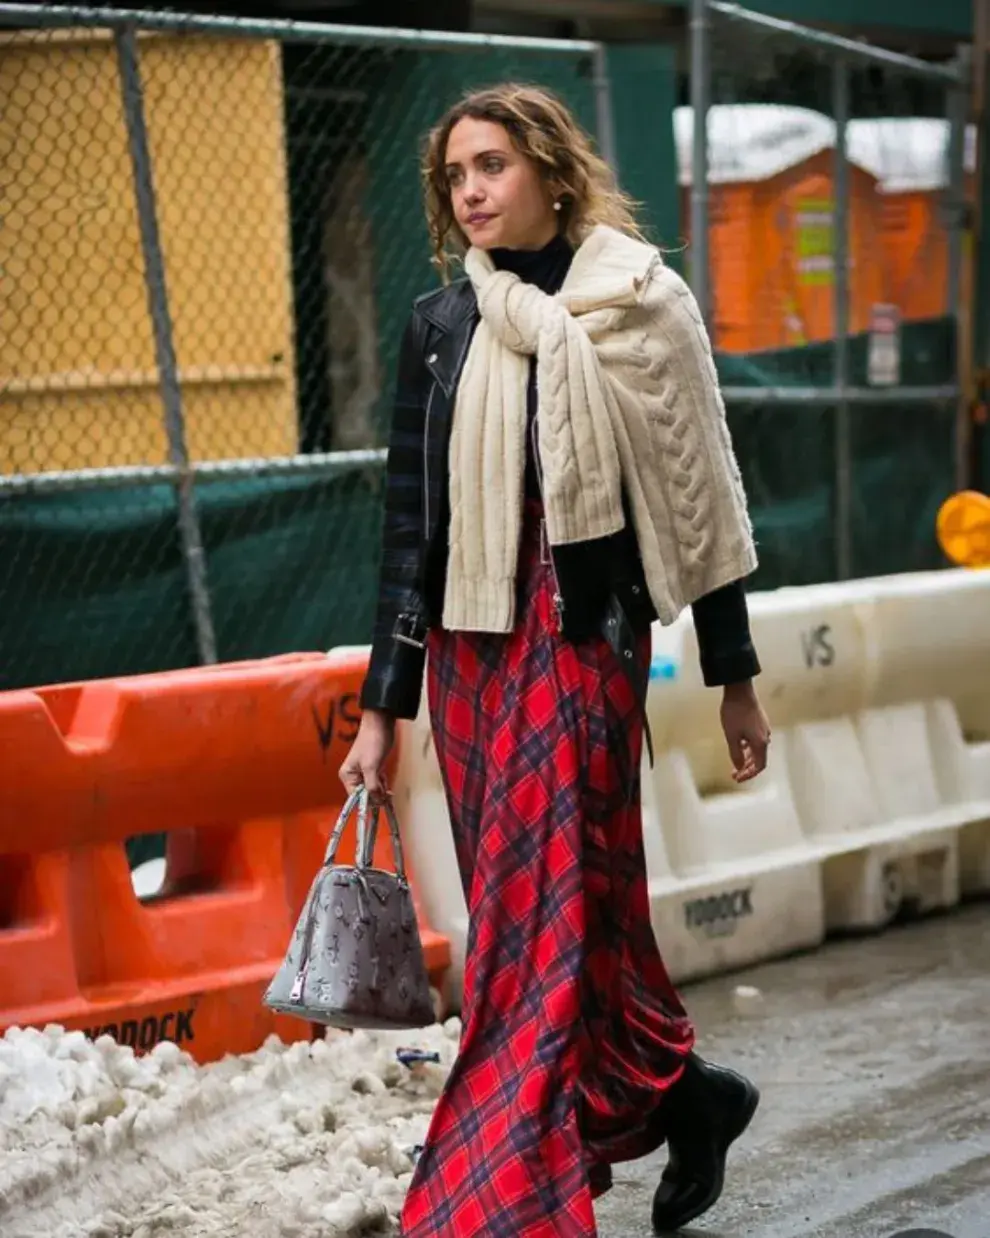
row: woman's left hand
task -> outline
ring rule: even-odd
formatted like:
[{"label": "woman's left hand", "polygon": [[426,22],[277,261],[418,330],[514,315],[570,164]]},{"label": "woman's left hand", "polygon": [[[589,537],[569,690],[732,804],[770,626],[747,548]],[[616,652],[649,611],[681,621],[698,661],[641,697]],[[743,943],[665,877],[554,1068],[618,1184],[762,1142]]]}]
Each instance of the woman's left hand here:
[{"label": "woman's left hand", "polygon": [[724,686],[721,710],[721,722],[734,768],[732,776],[735,782],[743,783],[757,776],[766,768],[771,731],[769,721],[759,701],[752,680]]}]

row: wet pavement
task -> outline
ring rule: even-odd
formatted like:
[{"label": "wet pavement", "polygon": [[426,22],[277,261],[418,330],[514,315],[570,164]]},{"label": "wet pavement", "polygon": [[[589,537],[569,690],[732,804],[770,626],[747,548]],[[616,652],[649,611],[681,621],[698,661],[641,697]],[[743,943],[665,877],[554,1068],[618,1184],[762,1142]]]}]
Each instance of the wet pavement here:
[{"label": "wet pavement", "polygon": [[[762,1102],[752,1125],[730,1154],[726,1190],[718,1204],[681,1234],[725,1238],[885,1238],[925,1229],[958,1238],[990,1238],[990,903],[981,903],[943,917],[830,946],[816,953],[685,988],[683,995],[699,1031],[699,1052],[749,1074],[761,1088]],[[663,1166],[662,1156],[616,1168],[616,1187],[599,1207],[600,1238],[648,1238],[651,1194]],[[739,985],[758,988],[760,995],[736,996]]]}]

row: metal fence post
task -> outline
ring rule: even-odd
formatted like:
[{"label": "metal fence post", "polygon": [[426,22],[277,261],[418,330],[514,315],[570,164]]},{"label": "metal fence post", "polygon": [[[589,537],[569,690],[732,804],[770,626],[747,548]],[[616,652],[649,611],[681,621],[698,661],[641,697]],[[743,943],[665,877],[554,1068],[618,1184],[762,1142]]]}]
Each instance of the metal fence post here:
[{"label": "metal fence post", "polygon": [[611,80],[608,65],[607,47],[602,43],[598,43],[593,54],[593,86],[595,102],[598,143],[602,156],[609,165],[617,178],[619,173],[612,99]]},{"label": "metal fence post", "polygon": [[202,541],[195,501],[194,482],[186,445],[181,393],[168,299],[164,262],[159,231],[135,28],[130,25],[114,28],[124,112],[126,121],[145,269],[145,280],[159,373],[170,462],[176,470],[175,482],[179,530],[189,589],[198,652],[202,664],[213,664],[218,660]]},{"label": "metal fence post", "polygon": [[968,227],[965,179],[966,134],[969,112],[969,90],[972,62],[971,48],[964,45],[957,50],[956,63],[959,75],[959,82],[949,88],[947,109],[949,126],[947,191],[944,216],[948,235],[947,314],[954,320],[960,394],[956,402],[955,454],[955,481],[960,490],[970,485],[972,425],[970,415],[970,384],[968,375],[972,368],[973,298],[963,299],[963,265],[965,258],[964,238]]},{"label": "metal fence post", "polygon": [[833,382],[836,394],[835,417],[835,507],[836,571],[838,580],[850,579],[852,573],[852,458],[850,406],[847,396],[849,380],[849,265],[850,219],[850,175],[847,150],[847,127],[850,116],[849,83],[849,66],[845,56],[837,55],[833,65],[833,109],[836,128],[834,205],[833,210],[834,300],[833,304],[834,364]]},{"label": "metal fence post", "polygon": [[690,92],[693,116],[692,177],[690,205],[691,225],[691,285],[705,325],[712,330],[709,262],[708,115],[711,102],[711,20],[708,0],[691,0],[690,32],[691,46],[691,69]]},{"label": "metal fence post", "polygon": [[948,90],[948,115],[949,129],[946,208],[946,218],[949,251],[948,256],[947,312],[958,319],[960,312],[962,266],[966,208],[965,193],[965,150],[969,100],[967,92],[971,59],[968,46],[958,50],[956,61],[960,75],[958,83]]}]

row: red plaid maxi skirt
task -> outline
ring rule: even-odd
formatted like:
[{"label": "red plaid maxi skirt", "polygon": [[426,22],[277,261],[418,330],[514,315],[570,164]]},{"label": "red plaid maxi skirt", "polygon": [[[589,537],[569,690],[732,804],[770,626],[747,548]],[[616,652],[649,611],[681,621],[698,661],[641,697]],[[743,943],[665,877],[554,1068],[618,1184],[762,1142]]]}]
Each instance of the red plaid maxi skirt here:
[{"label": "red plaid maxi skirt", "polygon": [[[629,761],[638,773],[643,726],[631,686],[604,639],[573,645],[557,637],[551,574],[540,553],[539,507],[529,503],[520,557],[518,621],[511,636],[434,631],[430,639],[427,693],[470,919],[459,1054],[437,1108],[404,1206],[401,1233],[410,1238],[595,1238],[593,1197],[610,1186],[610,1163],[647,1155],[664,1141],[662,1100],[693,1045],[694,1031],[667,974],[650,925],[638,782],[632,802],[627,800]],[[649,658],[649,636],[644,636],[640,656]]]}]

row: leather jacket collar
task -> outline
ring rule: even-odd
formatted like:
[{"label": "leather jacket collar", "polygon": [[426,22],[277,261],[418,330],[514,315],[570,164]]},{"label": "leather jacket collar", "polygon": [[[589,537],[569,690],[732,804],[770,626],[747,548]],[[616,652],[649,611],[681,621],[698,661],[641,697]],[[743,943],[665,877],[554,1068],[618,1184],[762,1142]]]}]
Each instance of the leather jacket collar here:
[{"label": "leather jacket collar", "polygon": [[480,317],[473,285],[468,279],[464,279],[427,295],[417,300],[416,309],[436,331],[431,350],[424,361],[449,401],[455,392],[469,344]]}]

